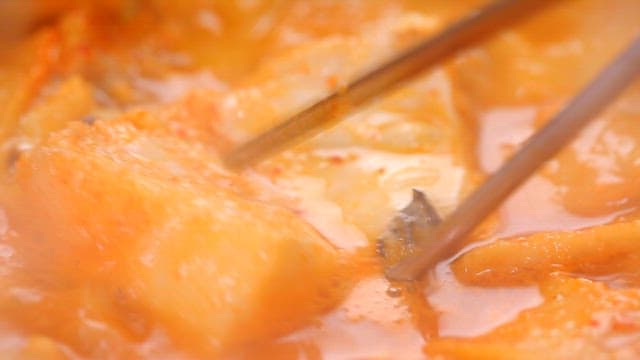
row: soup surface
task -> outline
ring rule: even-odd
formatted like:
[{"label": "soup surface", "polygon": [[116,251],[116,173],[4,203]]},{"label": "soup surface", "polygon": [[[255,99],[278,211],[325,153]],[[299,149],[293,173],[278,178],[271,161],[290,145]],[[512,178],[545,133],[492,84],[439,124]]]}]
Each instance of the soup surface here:
[{"label": "soup surface", "polygon": [[0,221],[0,351],[4,358],[28,359],[161,358],[403,359],[444,358],[640,358],[640,82],[627,91],[474,232],[459,255],[443,260],[420,284],[391,284],[385,279],[375,243],[396,213],[410,202],[413,188],[424,192],[444,217],[640,32],[640,2],[633,0],[589,0],[557,1],[352,114],[340,124],[251,169],[236,173],[223,167],[221,155],[398,52],[482,5],[484,1],[284,0],[184,1],[138,0],[1,1],[0,20],[7,25],[0,36]]}]

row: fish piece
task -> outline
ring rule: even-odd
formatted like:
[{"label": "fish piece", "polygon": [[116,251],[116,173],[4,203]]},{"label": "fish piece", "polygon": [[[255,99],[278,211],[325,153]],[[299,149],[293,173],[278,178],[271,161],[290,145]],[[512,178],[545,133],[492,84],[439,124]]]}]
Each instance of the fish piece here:
[{"label": "fish piece", "polygon": [[412,193],[413,194],[412,201],[394,217],[389,225],[388,230],[378,239],[377,246],[377,251],[384,261],[385,268],[395,265],[399,261],[412,254],[419,241],[428,241],[428,235],[434,226],[440,223],[441,219],[437,212],[427,199],[424,193],[414,189]]}]

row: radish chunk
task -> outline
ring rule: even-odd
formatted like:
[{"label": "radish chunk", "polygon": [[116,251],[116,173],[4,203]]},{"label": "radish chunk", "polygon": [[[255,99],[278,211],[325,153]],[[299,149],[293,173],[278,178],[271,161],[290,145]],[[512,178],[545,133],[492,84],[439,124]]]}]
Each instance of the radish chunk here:
[{"label": "radish chunk", "polygon": [[42,145],[20,160],[15,176],[22,202],[30,203],[29,215],[18,220],[18,225],[28,231],[39,250],[32,253],[30,261],[73,284],[90,284],[107,289],[117,316],[134,321],[155,322],[178,343],[198,349],[204,354],[216,354],[233,346],[284,333],[310,321],[314,315],[330,308],[340,296],[337,284],[338,254],[315,230],[287,209],[250,199],[258,189],[221,169],[214,154],[200,145],[182,141],[160,126],[154,126],[152,118],[144,113],[135,113],[122,119],[99,122],[91,126],[79,123],[53,135]]}]

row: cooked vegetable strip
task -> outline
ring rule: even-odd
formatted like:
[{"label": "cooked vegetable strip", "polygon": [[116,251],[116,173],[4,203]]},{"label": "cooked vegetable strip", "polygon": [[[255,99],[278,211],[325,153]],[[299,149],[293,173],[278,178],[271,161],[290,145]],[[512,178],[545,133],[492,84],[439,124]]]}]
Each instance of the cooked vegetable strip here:
[{"label": "cooked vegetable strip", "polygon": [[623,222],[576,231],[544,232],[508,239],[499,240],[487,245],[476,248],[463,255],[452,264],[455,274],[466,283],[487,286],[496,286],[530,284],[547,277],[554,272],[564,272],[593,275],[599,275],[628,270],[637,271],[635,264],[640,260],[640,219],[635,221]]}]

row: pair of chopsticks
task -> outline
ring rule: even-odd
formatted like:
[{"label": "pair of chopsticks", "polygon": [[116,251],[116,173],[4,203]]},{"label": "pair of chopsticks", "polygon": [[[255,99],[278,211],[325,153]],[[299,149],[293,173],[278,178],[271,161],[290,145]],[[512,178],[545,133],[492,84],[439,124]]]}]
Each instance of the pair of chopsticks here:
[{"label": "pair of chopsticks", "polygon": [[[626,88],[640,72],[640,36],[602,71],[543,128],[529,139],[516,154],[459,205],[457,209],[432,230],[429,241],[422,241],[414,253],[386,271],[387,277],[394,280],[409,280],[418,278],[439,261],[454,255],[459,249],[462,239],[493,211],[520,185],[542,165],[572,140],[585,125],[598,114]],[[502,29],[513,21],[527,15],[540,6],[550,2],[534,0],[501,0],[490,4],[465,18],[456,22],[437,35],[419,44],[352,82],[342,89],[333,93],[277,126],[239,147],[226,156],[226,165],[237,169],[252,165],[335,124],[345,116],[344,108],[351,110],[392,89],[460,50],[496,31]]]}]

